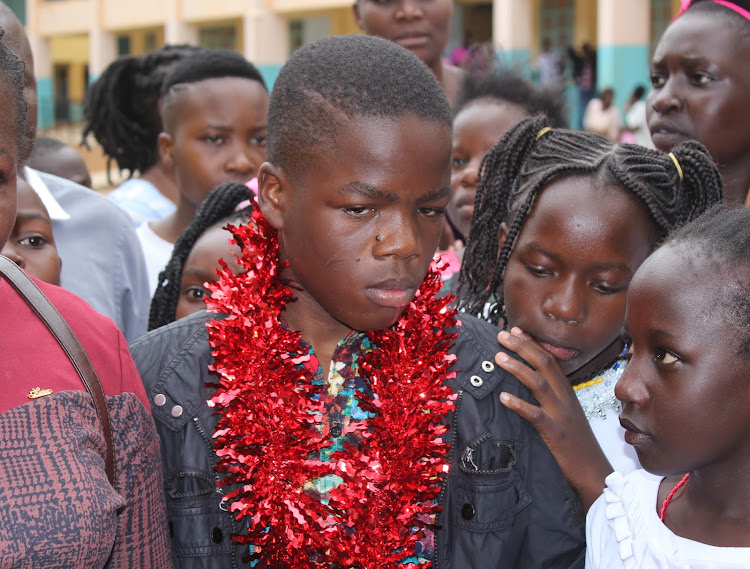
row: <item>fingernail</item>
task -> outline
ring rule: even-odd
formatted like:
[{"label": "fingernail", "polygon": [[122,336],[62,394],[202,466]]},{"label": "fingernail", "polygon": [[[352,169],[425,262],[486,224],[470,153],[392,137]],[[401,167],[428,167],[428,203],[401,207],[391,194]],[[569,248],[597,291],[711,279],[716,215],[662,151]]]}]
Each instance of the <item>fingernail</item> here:
[{"label": "fingernail", "polygon": [[510,338],[510,334],[506,331],[501,331],[498,336],[500,340],[506,340]]},{"label": "fingernail", "polygon": [[514,327],[511,329],[511,333],[515,335],[520,335],[523,333],[521,329],[518,327]]},{"label": "fingernail", "polygon": [[497,360],[498,360],[501,362],[507,362],[509,359],[508,355],[506,353],[502,352],[501,352],[496,355]]},{"label": "fingernail", "polygon": [[500,397],[500,401],[503,403],[508,403],[510,402],[510,398],[508,394],[506,392],[502,392],[499,397]]}]

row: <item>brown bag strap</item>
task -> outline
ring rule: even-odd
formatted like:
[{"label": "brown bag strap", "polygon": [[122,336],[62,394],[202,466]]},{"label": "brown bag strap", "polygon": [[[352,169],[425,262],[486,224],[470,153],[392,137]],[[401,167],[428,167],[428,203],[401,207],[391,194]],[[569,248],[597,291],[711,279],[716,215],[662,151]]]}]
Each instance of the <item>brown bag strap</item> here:
[{"label": "brown bag strap", "polygon": [[95,411],[100,423],[106,445],[105,470],[110,484],[115,487],[116,476],[113,439],[105,395],[99,378],[82,345],[68,324],[50,301],[30,278],[13,261],[0,254],[0,276],[4,277],[33,310],[51,332],[68,356],[92,399]]}]

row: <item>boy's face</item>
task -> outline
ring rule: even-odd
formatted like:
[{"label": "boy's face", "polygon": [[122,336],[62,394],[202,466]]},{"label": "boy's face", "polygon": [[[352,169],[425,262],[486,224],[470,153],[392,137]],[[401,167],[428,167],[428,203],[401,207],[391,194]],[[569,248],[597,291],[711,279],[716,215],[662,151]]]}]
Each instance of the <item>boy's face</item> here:
[{"label": "boy's face", "polygon": [[170,120],[170,132],[160,135],[160,150],[165,163],[174,167],[181,198],[196,208],[213,188],[225,182],[232,181],[243,183],[256,176],[261,165],[265,159],[267,130],[268,94],[259,82],[249,79],[232,77],[207,80],[188,85],[170,104],[178,106]]},{"label": "boy's face", "polygon": [[286,316],[292,326],[301,321],[345,335],[350,329],[365,331],[383,329],[395,323],[421,283],[438,245],[445,209],[450,196],[451,128],[436,122],[407,116],[396,119],[353,118],[342,129],[333,152],[316,156],[309,163],[298,167],[298,174],[293,177],[266,163],[261,171],[259,199],[262,213],[279,232],[281,261],[288,260],[290,265],[285,275],[296,289],[297,301],[288,305]]},{"label": "boy's face", "polygon": [[14,101],[15,91],[9,86],[7,77],[3,77],[0,81],[0,100],[4,103],[0,117],[0,249],[4,246],[11,232],[15,221],[16,207],[17,166],[18,156],[18,134]]},{"label": "boy's face", "polygon": [[30,186],[21,179],[17,180],[17,212],[13,229],[9,238],[2,250],[2,254],[12,260],[32,276],[50,284],[59,285],[60,279],[61,261],[56,248],[49,216],[41,200]]}]

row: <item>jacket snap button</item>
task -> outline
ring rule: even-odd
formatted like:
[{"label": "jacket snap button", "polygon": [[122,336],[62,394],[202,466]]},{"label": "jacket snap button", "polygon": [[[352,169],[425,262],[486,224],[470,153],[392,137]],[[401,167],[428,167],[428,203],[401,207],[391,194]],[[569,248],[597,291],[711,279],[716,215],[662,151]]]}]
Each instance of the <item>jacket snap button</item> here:
[{"label": "jacket snap button", "polygon": [[481,387],[483,384],[483,379],[480,377],[475,375],[470,377],[470,380],[471,384],[475,387]]},{"label": "jacket snap button", "polygon": [[166,399],[165,395],[160,393],[160,394],[155,395],[153,400],[156,406],[160,407],[166,404]]},{"label": "jacket snap button", "polygon": [[175,405],[172,409],[171,411],[171,415],[176,418],[181,416],[183,413],[183,407],[179,405]]},{"label": "jacket snap button", "polygon": [[462,506],[461,515],[464,520],[470,520],[474,518],[476,512],[474,507],[471,503],[467,503]]},{"label": "jacket snap button", "polygon": [[483,361],[481,365],[483,370],[488,373],[493,371],[494,369],[494,364],[490,361]]},{"label": "jacket snap button", "polygon": [[340,437],[342,433],[342,428],[341,424],[337,422],[333,422],[331,425],[330,430],[330,435],[333,437]]},{"label": "jacket snap button", "polygon": [[217,544],[220,544],[223,540],[223,533],[221,529],[217,527],[216,527],[212,529],[211,536],[212,540]]}]

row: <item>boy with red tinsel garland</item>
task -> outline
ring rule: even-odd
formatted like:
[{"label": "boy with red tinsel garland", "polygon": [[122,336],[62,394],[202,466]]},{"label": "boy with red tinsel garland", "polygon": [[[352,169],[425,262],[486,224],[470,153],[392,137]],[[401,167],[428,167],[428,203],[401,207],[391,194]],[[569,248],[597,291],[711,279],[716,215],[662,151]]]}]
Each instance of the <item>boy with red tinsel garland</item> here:
[{"label": "boy with red tinsel garland", "polygon": [[274,86],[269,113],[268,161],[261,167],[253,223],[232,230],[242,251],[238,261],[244,272],[234,274],[225,268],[212,290],[208,313],[194,315],[149,333],[130,347],[148,390],[160,436],[173,551],[177,567],[363,568],[408,567],[583,567],[583,515],[576,498],[536,430],[498,401],[501,390],[531,401],[527,388],[494,365],[497,329],[483,322],[457,313],[438,294],[441,284],[437,268],[431,265],[450,193],[451,113],[437,80],[415,56],[391,42],[368,36],[338,36],[298,49],[282,70]]}]

